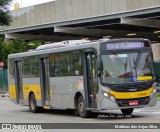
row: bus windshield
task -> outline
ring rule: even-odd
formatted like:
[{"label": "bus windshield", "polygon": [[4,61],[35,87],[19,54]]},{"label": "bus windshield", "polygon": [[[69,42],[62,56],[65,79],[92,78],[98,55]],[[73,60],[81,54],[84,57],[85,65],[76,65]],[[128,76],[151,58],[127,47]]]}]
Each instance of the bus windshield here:
[{"label": "bus windshield", "polygon": [[115,54],[115,53],[107,55],[101,55],[102,60],[103,64],[103,70],[101,74],[101,77],[102,83],[118,84],[119,83],[131,83],[135,82],[153,80],[154,78],[154,73],[152,56],[151,52],[138,52],[136,53],[125,53]]}]

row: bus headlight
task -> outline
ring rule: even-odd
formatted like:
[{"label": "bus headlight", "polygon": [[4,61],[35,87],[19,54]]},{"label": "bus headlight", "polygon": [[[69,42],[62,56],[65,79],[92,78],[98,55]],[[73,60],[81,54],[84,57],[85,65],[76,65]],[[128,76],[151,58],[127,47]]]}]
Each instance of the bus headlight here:
[{"label": "bus headlight", "polygon": [[114,96],[110,95],[110,100],[114,101],[115,102],[116,101]]},{"label": "bus headlight", "polygon": [[111,100],[115,102],[116,100],[114,96],[108,93],[104,92],[103,91],[103,96],[106,98]]},{"label": "bus headlight", "polygon": [[106,92],[103,93],[104,97],[108,98],[109,97],[109,93],[104,93]]},{"label": "bus headlight", "polygon": [[155,89],[151,92],[150,97],[151,98],[152,98],[156,92],[156,89]]}]

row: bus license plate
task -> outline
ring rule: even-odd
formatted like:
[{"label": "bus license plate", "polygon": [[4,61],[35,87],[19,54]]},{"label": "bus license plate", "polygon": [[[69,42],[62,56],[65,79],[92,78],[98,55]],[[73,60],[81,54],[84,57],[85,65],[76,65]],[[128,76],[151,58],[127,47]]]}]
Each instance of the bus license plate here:
[{"label": "bus license plate", "polygon": [[138,105],[138,100],[134,100],[136,101],[129,101],[129,105],[132,106]]}]

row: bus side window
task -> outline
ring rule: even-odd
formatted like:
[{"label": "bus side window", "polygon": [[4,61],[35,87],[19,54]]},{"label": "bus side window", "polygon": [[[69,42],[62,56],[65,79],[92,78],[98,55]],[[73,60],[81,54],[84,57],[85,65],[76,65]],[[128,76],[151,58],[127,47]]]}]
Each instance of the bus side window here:
[{"label": "bus side window", "polygon": [[60,54],[58,53],[54,54],[51,54],[49,58],[49,68],[50,72],[48,73],[50,73],[50,77],[55,77],[59,76],[59,64]]},{"label": "bus side window", "polygon": [[79,51],[75,51],[71,53],[71,75],[76,75],[74,76],[81,75],[83,74],[82,57],[82,53]]},{"label": "bus side window", "polygon": [[54,77],[58,76],[59,73],[58,66],[53,66],[53,75]]},{"label": "bus side window", "polygon": [[152,58],[150,53],[148,53],[148,56],[147,54],[145,60],[144,65],[142,71],[144,75],[152,75],[153,67],[151,64],[152,60],[150,59]]},{"label": "bus side window", "polygon": [[58,64],[60,64],[58,68],[59,68],[60,75],[62,76],[66,76],[70,75],[70,65],[69,67],[70,63],[70,53],[68,52],[64,52],[66,53],[60,53],[60,63]]}]

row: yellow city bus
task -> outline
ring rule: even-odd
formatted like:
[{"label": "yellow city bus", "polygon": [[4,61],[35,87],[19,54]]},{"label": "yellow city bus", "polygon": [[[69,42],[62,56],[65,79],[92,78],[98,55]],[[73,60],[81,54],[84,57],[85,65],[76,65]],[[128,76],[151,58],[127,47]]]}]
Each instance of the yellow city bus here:
[{"label": "yellow city bus", "polygon": [[104,40],[90,41],[78,40],[66,41],[39,46],[35,51],[23,52],[25,53],[12,54],[8,56],[9,69],[8,78],[8,82],[10,94],[10,98],[14,103],[22,105],[29,106],[30,111],[35,113],[40,111],[43,109],[64,109],[62,110],[72,109],[83,118],[88,117],[90,113],[95,111],[112,110],[120,109],[123,114],[131,114],[135,108],[140,108],[148,106],[154,106],[156,103],[156,90],[154,86],[155,76],[152,53],[150,41],[145,39],[140,39],[136,38],[132,39],[127,39],[122,39]]}]

